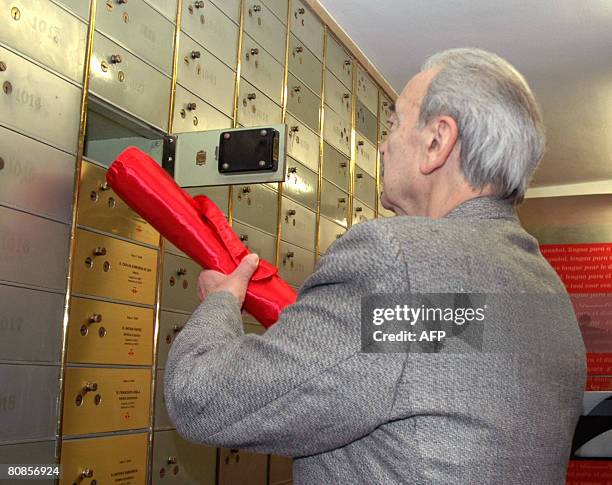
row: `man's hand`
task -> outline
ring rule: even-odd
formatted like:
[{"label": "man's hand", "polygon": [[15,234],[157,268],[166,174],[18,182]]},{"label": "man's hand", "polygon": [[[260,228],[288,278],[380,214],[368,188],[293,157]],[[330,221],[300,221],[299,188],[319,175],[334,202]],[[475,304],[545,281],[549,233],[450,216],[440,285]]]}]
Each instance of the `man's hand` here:
[{"label": "man's hand", "polygon": [[228,291],[234,295],[238,301],[240,307],[242,307],[248,284],[259,263],[258,255],[254,254],[250,254],[245,257],[237,268],[229,275],[213,270],[205,270],[200,273],[198,280],[198,292],[199,296],[202,301],[209,295],[216,292]]}]

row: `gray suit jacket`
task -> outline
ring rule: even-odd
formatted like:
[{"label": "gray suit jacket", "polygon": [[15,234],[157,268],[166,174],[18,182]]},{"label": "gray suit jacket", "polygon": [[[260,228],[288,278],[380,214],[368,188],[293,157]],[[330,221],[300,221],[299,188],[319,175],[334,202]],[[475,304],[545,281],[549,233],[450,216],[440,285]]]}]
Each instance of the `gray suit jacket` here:
[{"label": "gray suit jacket", "polygon": [[[297,303],[285,308],[278,323],[262,335],[244,334],[237,300],[228,292],[212,294],[200,305],[175,340],[168,359],[165,377],[165,398],[169,414],[181,435],[197,443],[293,456],[295,484],[563,484],[572,436],[580,412],[586,375],[585,350],[570,303],[561,281],[540,253],[537,241],[523,230],[510,203],[489,197],[467,201],[442,220],[404,216],[368,221],[355,226],[332,245],[300,289]],[[413,293],[486,292],[505,294],[558,294],[560,303],[553,305],[538,300],[528,309],[551,316],[534,323],[516,321],[516,314],[499,311],[491,323],[494,351],[463,353],[362,353],[360,343],[360,297],[373,293]]]}]

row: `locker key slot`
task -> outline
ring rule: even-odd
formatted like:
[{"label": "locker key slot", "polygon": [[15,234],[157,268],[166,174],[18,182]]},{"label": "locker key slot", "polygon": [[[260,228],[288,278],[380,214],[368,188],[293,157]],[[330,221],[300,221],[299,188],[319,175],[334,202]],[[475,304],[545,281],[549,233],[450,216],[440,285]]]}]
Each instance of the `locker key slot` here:
[{"label": "locker key slot", "polygon": [[94,256],[102,256],[107,254],[106,248],[102,247],[96,247],[93,251]]},{"label": "locker key slot", "polygon": [[88,319],[88,324],[99,323],[102,321],[102,316],[101,314],[97,314],[93,313],[95,314],[90,315]]},{"label": "locker key slot", "polygon": [[92,392],[97,391],[98,387],[97,383],[95,382],[89,382],[85,384],[85,385],[82,389],[81,393],[84,395],[89,392]]},{"label": "locker key slot", "polygon": [[[77,479],[74,483],[76,484],[81,482],[85,479],[94,477],[94,473],[93,469],[89,469],[87,468],[82,471],[77,478]],[[93,480],[92,480],[91,484],[97,481]]]},{"label": "locker key slot", "polygon": [[293,251],[289,251],[284,255],[283,259],[283,263],[284,267],[287,263],[288,260],[290,264],[290,266],[292,269],[294,265],[293,259],[294,257],[294,253]]}]

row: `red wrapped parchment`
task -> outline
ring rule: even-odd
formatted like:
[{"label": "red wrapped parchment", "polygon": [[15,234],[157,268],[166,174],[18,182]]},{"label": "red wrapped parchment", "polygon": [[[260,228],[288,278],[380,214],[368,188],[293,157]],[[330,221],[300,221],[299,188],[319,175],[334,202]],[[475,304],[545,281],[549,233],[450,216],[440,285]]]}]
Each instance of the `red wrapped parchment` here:
[{"label": "red wrapped parchment", "polygon": [[[147,154],[136,148],[130,147],[123,151],[112,164],[107,173],[108,184],[127,204],[166,238],[204,268],[217,270],[225,274],[231,273],[249,252],[228,224],[223,212],[206,196],[200,195],[193,198],[176,184],[172,178]],[[284,307],[295,302],[296,292],[278,274],[277,268],[261,258],[258,267],[249,284],[243,307],[264,326],[269,327],[277,321]]]}]

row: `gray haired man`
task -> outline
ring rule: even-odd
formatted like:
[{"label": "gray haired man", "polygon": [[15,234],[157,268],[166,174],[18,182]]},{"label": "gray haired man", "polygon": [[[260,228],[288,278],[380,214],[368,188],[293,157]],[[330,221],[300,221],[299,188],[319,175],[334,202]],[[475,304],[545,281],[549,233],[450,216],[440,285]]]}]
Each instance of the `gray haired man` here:
[{"label": "gray haired man", "polygon": [[[454,49],[434,55],[408,84],[396,102],[390,134],[380,148],[384,165],[382,204],[399,216],[357,224],[332,246],[300,289],[298,301],[284,310],[278,323],[261,336],[243,334],[240,309],[257,257],[249,257],[229,276],[205,270],[198,281],[203,301],[172,345],[166,369],[165,394],[168,411],[179,433],[192,441],[294,457],[294,482],[313,484],[563,484],[571,440],[580,411],[585,379],[585,353],[579,330],[562,283],[539,252],[537,241],[521,228],[513,206],[523,198],[530,176],[543,155],[544,139],[541,115],[525,79],[502,58],[478,49]],[[495,335],[493,352],[440,353],[369,353],[361,351],[361,297],[383,293],[469,293],[524,294],[523,313],[498,308],[488,320],[485,331]],[[527,296],[558,295],[555,305]],[[535,322],[521,315],[545,315]]]}]

